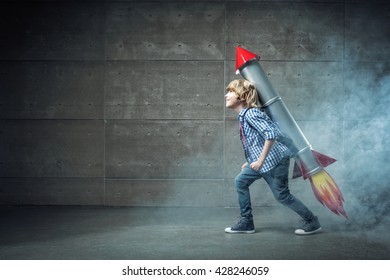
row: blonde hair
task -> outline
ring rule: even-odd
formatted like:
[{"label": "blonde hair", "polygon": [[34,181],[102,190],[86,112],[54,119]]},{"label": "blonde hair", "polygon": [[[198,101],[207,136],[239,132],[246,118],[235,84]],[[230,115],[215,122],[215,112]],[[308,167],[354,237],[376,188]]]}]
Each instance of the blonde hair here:
[{"label": "blonde hair", "polygon": [[227,92],[232,91],[235,93],[239,101],[245,101],[245,106],[248,108],[258,107],[259,102],[258,95],[256,89],[253,84],[246,80],[242,79],[238,79],[230,82],[226,89]]}]

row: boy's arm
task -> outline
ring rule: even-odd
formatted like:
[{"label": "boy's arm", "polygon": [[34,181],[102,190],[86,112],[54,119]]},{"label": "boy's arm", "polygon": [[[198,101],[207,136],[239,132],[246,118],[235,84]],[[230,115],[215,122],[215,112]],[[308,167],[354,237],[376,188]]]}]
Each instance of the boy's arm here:
[{"label": "boy's arm", "polygon": [[253,169],[257,171],[259,171],[263,165],[265,160],[269,154],[275,142],[275,139],[268,139],[270,140],[266,140],[262,151],[257,161],[251,163],[250,166]]}]

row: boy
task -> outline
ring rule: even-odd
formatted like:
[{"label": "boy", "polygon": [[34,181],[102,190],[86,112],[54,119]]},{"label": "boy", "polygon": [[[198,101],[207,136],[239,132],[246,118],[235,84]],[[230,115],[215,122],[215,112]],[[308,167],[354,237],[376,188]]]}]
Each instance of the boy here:
[{"label": "boy", "polygon": [[235,178],[235,182],[240,209],[240,220],[233,226],[225,229],[225,233],[255,233],[250,197],[249,186],[256,180],[262,178],[267,182],[276,200],[282,204],[288,207],[302,217],[303,221],[303,225],[294,232],[298,235],[307,235],[315,233],[321,230],[321,227],[317,217],[299,200],[290,193],[288,185],[288,175],[291,152],[286,146],[277,141],[278,137],[282,137],[283,135],[279,128],[258,106],[258,96],[255,87],[248,81],[242,79],[232,81],[226,89],[227,93],[225,96],[226,102],[226,107],[232,109],[238,114],[238,118],[240,125],[240,137],[247,162],[242,165],[242,170],[239,175]]}]

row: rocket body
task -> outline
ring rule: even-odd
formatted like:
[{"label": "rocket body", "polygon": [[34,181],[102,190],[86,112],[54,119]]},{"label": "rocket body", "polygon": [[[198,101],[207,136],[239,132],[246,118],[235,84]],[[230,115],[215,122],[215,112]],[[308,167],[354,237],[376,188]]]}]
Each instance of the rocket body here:
[{"label": "rocket body", "polygon": [[314,151],[286,106],[282,99],[277,93],[258,61],[260,57],[240,47],[236,47],[236,73],[240,73],[245,79],[254,84],[259,96],[261,106],[274,122],[277,123],[286,136],[276,139],[278,141],[286,145],[294,155],[295,162],[293,178],[303,176],[304,179],[309,178],[314,194],[318,201],[338,215],[340,214],[347,218],[348,217],[343,208],[343,197],[336,183],[330,175],[323,168],[336,161],[335,159]]},{"label": "rocket body", "polygon": [[[285,143],[294,154],[294,158],[298,164],[302,174],[305,179],[321,170],[322,167],[313,154],[311,146],[302,132],[298,125],[285,105],[281,97],[277,93],[270,82],[266,74],[257,60],[250,60],[244,64],[244,65],[240,70],[241,75],[247,80],[254,84],[258,91],[261,104],[266,113],[270,116],[273,121],[277,123],[282,130],[293,143]],[[295,177],[298,177],[295,170]]]}]

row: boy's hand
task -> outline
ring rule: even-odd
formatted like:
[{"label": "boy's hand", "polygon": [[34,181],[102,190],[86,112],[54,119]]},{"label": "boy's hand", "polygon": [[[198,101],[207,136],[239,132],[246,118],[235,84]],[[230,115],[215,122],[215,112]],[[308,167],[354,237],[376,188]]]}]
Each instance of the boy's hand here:
[{"label": "boy's hand", "polygon": [[242,170],[246,167],[248,163],[246,161],[242,166]]},{"label": "boy's hand", "polygon": [[253,170],[258,171],[260,170],[263,164],[263,162],[257,161],[253,162],[250,164],[250,166]]}]

